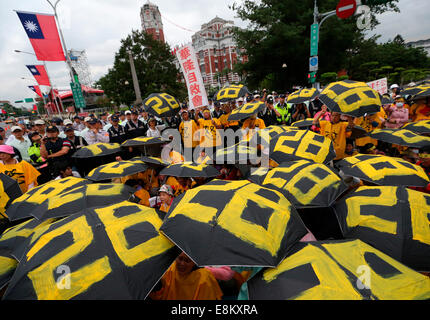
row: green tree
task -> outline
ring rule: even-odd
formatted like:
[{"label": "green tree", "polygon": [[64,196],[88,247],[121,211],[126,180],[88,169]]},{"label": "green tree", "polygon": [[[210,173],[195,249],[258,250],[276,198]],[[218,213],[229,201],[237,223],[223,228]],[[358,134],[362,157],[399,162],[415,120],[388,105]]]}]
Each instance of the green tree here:
[{"label": "green tree", "polygon": [[123,103],[129,105],[133,103],[136,99],[132,78],[131,70],[128,51],[130,50],[132,54],[142,97],[143,100],[152,93],[164,92],[172,95],[179,100],[183,100],[187,95],[186,86],[178,80],[179,72],[174,64],[175,57],[171,54],[171,50],[169,46],[161,41],[155,40],[152,36],[140,31],[133,30],[131,34],[121,41],[121,46],[119,50],[115,55],[113,67],[108,70],[107,74],[100,78],[95,84],[104,90],[107,97],[112,100],[117,104]]},{"label": "green tree", "polygon": [[[308,0],[299,1],[293,0],[264,0],[258,1],[244,0],[239,3],[235,2],[231,7],[242,20],[249,22],[247,29],[234,28],[234,35],[239,47],[244,48],[248,56],[248,62],[237,68],[239,74],[246,74],[246,82],[249,87],[257,87],[270,74],[274,75],[273,89],[278,91],[288,89],[295,85],[307,85],[307,78],[310,48],[310,26],[313,22],[313,16],[314,0]],[[349,57],[345,52],[354,50],[364,39],[365,32],[358,29],[355,17],[342,20],[332,17],[325,22],[320,31],[319,60],[319,74],[336,70],[340,70],[348,66],[350,62]],[[372,27],[378,23],[374,15],[390,10],[398,10],[396,4],[399,0],[392,0],[382,4],[377,1],[369,3],[372,15]],[[339,0],[327,0],[318,3],[320,13],[334,10]],[[288,66],[287,72],[282,72],[282,66],[285,62]]]}]

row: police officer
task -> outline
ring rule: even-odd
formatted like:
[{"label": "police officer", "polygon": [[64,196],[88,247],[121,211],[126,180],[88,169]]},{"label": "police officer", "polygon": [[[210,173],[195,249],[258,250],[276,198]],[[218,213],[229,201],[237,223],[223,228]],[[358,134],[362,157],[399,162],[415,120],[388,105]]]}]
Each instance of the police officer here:
[{"label": "police officer", "polygon": [[215,102],[214,107],[215,105],[215,107],[212,113],[212,118],[214,118],[219,119],[224,113],[219,102]]},{"label": "police officer", "polygon": [[277,124],[280,125],[285,125],[290,126],[292,122],[292,113],[293,109],[291,104],[287,104],[285,101],[286,96],[282,93],[279,97],[280,99],[279,103],[275,105],[275,108],[279,115],[277,118]]},{"label": "police officer", "polygon": [[110,143],[117,143],[121,144],[125,141],[127,137],[125,128],[121,125],[119,125],[119,117],[115,115],[111,116],[112,125],[108,130]]},{"label": "police officer", "polygon": [[125,127],[124,127],[127,134],[127,138],[130,139],[146,135],[147,127],[143,122],[138,119],[139,114],[138,111],[134,110],[135,111],[132,111],[131,119],[126,123]]}]

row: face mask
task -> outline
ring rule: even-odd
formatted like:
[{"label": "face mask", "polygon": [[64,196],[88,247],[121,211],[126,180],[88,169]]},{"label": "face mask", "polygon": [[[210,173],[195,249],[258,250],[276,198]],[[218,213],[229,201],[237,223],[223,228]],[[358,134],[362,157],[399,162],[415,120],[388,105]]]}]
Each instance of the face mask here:
[{"label": "face mask", "polygon": [[399,102],[395,104],[397,105],[395,106],[399,107],[403,107],[404,103],[400,102]]}]

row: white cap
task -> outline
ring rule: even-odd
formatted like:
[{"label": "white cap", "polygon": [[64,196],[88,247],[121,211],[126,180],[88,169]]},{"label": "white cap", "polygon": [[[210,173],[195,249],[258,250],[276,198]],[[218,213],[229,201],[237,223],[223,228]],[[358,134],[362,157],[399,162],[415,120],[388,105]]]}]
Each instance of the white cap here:
[{"label": "white cap", "polygon": [[69,119],[65,119],[67,120],[64,120],[63,124],[66,125],[71,125],[74,123]]},{"label": "white cap", "polygon": [[13,126],[11,129],[12,134],[15,130],[19,130],[22,131],[23,129],[19,126]]},{"label": "white cap", "polygon": [[131,114],[131,110],[130,112],[129,110],[125,112],[125,115],[130,114]]},{"label": "white cap", "polygon": [[87,117],[83,120],[86,122],[92,121],[91,120],[92,118],[91,117]]},{"label": "white cap", "polygon": [[237,102],[243,102],[244,101],[243,97],[239,97],[241,98],[237,99]]},{"label": "white cap", "polygon": [[390,89],[398,88],[400,87],[396,84],[392,84],[394,85],[391,85]]},{"label": "white cap", "polygon": [[45,123],[46,122],[40,119],[38,120],[36,120],[34,124],[37,125],[44,125]]}]

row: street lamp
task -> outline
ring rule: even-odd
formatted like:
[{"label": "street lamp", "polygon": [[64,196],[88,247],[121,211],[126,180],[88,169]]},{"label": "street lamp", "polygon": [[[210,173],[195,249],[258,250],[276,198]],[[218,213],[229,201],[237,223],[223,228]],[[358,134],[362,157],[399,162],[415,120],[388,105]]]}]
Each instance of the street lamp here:
[{"label": "street lamp", "polygon": [[285,68],[283,69],[287,68],[287,64],[285,62],[282,66],[282,68]]}]

